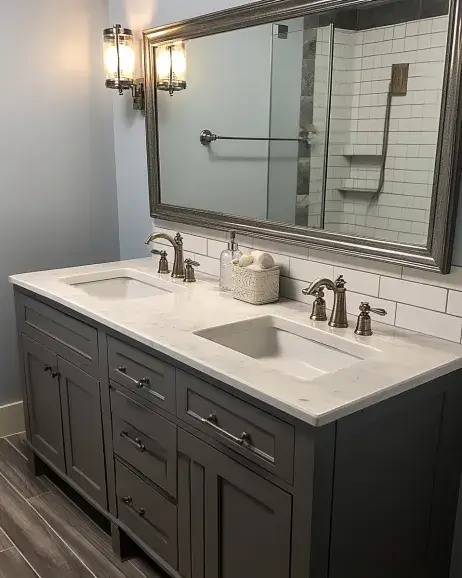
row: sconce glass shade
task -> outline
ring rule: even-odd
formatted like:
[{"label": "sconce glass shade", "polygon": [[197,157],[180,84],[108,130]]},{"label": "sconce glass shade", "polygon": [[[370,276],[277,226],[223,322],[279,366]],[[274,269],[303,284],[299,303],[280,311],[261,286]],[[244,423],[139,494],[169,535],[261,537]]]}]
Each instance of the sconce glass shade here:
[{"label": "sconce glass shade", "polygon": [[103,33],[104,43],[104,63],[107,88],[118,89],[121,95],[124,89],[129,89],[133,86],[134,80],[135,56],[133,44],[133,34],[131,30],[126,28],[122,28],[121,25],[116,25],[111,28],[105,29]]},{"label": "sconce glass shade", "polygon": [[160,46],[156,48],[156,64],[157,86],[158,90],[168,91],[172,96],[174,92],[185,90],[187,85],[186,80],[186,51],[185,42],[170,45]]}]

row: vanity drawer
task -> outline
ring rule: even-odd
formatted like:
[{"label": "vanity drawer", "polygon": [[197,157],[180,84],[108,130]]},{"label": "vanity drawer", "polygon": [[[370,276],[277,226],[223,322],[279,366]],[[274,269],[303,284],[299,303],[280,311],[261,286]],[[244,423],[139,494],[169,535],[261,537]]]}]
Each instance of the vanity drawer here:
[{"label": "vanity drawer", "polygon": [[55,352],[62,357],[84,369],[94,375],[98,375],[98,337],[97,330],[89,325],[25,295],[18,294],[19,325],[22,332]]},{"label": "vanity drawer", "polygon": [[171,495],[176,498],[177,490],[177,427],[167,420],[116,389],[111,388],[111,402],[114,452]]},{"label": "vanity drawer", "polygon": [[112,337],[108,337],[108,352],[109,374],[110,379],[125,386],[147,400],[172,413],[175,413],[175,371],[174,367],[150,355]]},{"label": "vanity drawer", "polygon": [[177,537],[177,508],[151,486],[140,478],[123,464],[116,460],[115,464],[116,476],[116,486],[118,506],[118,518],[141,540],[174,568],[178,568],[177,555],[178,546]]},{"label": "vanity drawer", "polygon": [[288,482],[293,484],[294,440],[294,427],[215,387],[178,369],[177,374],[177,416],[203,431],[262,467]]}]

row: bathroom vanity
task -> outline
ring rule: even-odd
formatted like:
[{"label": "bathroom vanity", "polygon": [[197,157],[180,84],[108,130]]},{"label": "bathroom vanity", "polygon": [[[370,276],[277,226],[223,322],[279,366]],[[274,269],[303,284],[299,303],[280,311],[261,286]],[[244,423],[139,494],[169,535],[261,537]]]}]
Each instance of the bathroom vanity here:
[{"label": "bathroom vanity", "polygon": [[172,577],[195,578],[407,578],[412,577],[441,578],[448,577],[462,464],[462,347],[375,322],[372,337],[354,336],[354,318],[345,330],[310,321],[308,305],[289,301],[259,308],[237,301],[217,289],[216,280],[198,273],[198,282],[188,285],[157,274],[153,258],[13,276],[24,391],[30,467],[39,474],[46,464],[110,521],[114,548],[123,558],[130,555],[135,542]]}]

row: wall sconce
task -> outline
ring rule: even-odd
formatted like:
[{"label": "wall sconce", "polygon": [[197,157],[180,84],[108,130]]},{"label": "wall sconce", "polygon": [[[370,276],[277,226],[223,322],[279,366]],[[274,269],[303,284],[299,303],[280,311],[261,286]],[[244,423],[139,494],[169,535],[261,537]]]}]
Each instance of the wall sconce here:
[{"label": "wall sconce", "polygon": [[157,80],[156,85],[158,90],[168,91],[171,97],[176,92],[186,89],[186,49],[184,41],[170,45],[161,45],[156,48],[156,70]]},{"label": "wall sconce", "polygon": [[106,80],[105,84],[107,88],[118,90],[121,96],[125,90],[131,90],[133,101],[133,108],[136,110],[144,110],[144,83],[142,79],[134,81],[135,59],[135,53],[133,43],[133,34],[131,30],[127,28],[123,28],[120,24],[116,24],[112,28],[108,28],[103,31],[104,47],[104,63]]}]

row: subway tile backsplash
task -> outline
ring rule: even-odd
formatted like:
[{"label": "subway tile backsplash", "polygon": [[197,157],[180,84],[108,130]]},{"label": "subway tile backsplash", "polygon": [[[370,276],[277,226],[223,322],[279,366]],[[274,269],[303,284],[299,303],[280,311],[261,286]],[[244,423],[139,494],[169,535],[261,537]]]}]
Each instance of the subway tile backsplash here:
[{"label": "subway tile backsplash", "polygon": [[[369,301],[373,307],[384,307],[389,313],[379,321],[460,343],[462,331],[462,267],[453,267],[449,276],[355,257],[255,239],[238,235],[237,239],[243,252],[258,249],[270,251],[281,266],[281,296],[303,302],[307,304],[306,314],[309,318],[313,297],[305,296],[300,292],[315,278],[322,277],[334,278],[337,274],[343,274],[347,282],[348,296],[347,301],[348,313],[357,314],[360,301]],[[202,264],[196,269],[218,277],[220,252],[226,247],[225,233],[214,230],[167,222],[156,219],[154,223],[154,231],[172,234],[179,230],[184,236],[185,255],[193,257]],[[167,241],[160,240],[156,247],[168,250],[169,258],[173,260],[173,252]],[[327,306],[332,307],[332,292],[326,292]]]}]

